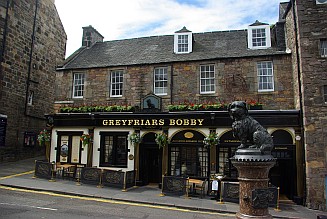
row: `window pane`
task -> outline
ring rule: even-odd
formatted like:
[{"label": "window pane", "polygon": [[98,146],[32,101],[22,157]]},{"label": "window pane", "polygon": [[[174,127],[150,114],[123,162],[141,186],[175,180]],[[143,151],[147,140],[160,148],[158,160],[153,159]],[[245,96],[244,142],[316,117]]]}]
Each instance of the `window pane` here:
[{"label": "window pane", "polygon": [[28,105],[33,105],[33,101],[34,93],[33,91],[30,91],[28,97]]},{"label": "window pane", "polygon": [[273,91],[274,89],[273,70],[272,62],[258,62],[257,65],[258,84],[258,90],[261,91]]},{"label": "window pane", "polygon": [[104,151],[104,162],[107,163],[112,164],[113,160],[113,136],[105,136]]},{"label": "window pane", "polygon": [[321,40],[320,43],[321,53],[321,57],[327,57],[327,40]]},{"label": "window pane", "polygon": [[128,150],[127,137],[128,133],[105,133],[101,138],[102,142],[100,146],[101,150],[100,155],[101,159],[100,160],[100,166],[112,166],[127,167],[127,158]]},{"label": "window pane", "polygon": [[208,175],[208,163],[209,165],[208,156],[208,152],[206,148],[200,147],[185,147],[181,146],[179,147],[171,147],[170,152],[170,172],[172,176],[186,176],[207,177]]},{"label": "window pane", "polygon": [[111,96],[122,96],[123,86],[123,71],[119,71],[121,70],[117,71],[112,71],[111,74],[111,93],[110,91]]},{"label": "window pane", "polygon": [[161,68],[156,68],[154,71],[154,93],[158,95],[166,95],[167,93],[168,78],[167,69],[166,67],[159,67]]},{"label": "window pane", "polygon": [[83,97],[84,89],[84,84],[85,74],[83,73],[74,73],[73,86],[73,97]]},{"label": "window pane", "polygon": [[127,137],[125,136],[117,136],[116,159],[115,165],[127,165]]},{"label": "window pane", "polygon": [[327,102],[327,85],[324,85],[324,100],[326,104]]},{"label": "window pane", "polygon": [[262,46],[266,46],[266,36],[265,29],[263,28],[259,29],[253,29],[252,32],[252,39],[253,47]]},{"label": "window pane", "polygon": [[178,52],[188,52],[188,35],[178,35]]},{"label": "window pane", "polygon": [[214,93],[215,91],[215,74],[214,65],[206,65],[204,66],[200,66],[200,93]]}]

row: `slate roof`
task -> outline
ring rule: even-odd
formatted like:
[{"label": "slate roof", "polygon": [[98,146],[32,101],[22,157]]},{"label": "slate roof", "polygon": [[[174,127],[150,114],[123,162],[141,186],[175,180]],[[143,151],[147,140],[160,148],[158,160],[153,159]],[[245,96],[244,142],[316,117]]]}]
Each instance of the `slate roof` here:
[{"label": "slate roof", "polygon": [[260,56],[286,54],[285,51],[279,51],[275,48],[251,50],[247,48],[247,30],[237,30],[233,31],[224,31],[200,33],[193,33],[193,49],[192,53],[186,54],[174,54],[174,35],[155,36],[129,39],[101,42],[95,43],[92,47],[88,48],[83,47],[78,50],[66,60],[63,66],[57,68],[57,70],[72,69],[82,69],[103,67],[126,66],[132,65],[155,64],[189,61],[194,61],[218,59]]}]

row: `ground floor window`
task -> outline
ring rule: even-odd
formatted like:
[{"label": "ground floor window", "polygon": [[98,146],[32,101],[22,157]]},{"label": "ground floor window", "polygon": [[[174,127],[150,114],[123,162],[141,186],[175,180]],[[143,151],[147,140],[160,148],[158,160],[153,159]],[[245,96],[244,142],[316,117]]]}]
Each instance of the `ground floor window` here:
[{"label": "ground floor window", "polygon": [[100,135],[101,135],[100,152],[100,166],[117,167],[127,167],[128,142],[128,132],[101,132]]},{"label": "ground floor window", "polygon": [[219,173],[221,173],[225,176],[231,178],[237,178],[237,170],[232,164],[230,160],[230,158],[234,156],[237,149],[237,147],[235,146],[230,146],[228,147],[220,147],[218,151],[218,165]]},{"label": "ground floor window", "polygon": [[209,161],[208,152],[206,148],[198,146],[171,146],[170,149],[170,174],[173,176],[182,176],[189,177],[187,176],[200,177],[208,177],[208,167]]}]

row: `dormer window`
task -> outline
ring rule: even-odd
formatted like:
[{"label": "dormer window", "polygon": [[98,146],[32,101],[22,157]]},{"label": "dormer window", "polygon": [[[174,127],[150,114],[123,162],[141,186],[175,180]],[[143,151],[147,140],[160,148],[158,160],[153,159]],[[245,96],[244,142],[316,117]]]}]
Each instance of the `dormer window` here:
[{"label": "dormer window", "polygon": [[192,32],[186,29],[186,27],[184,27],[180,30],[175,32],[174,39],[174,51],[176,54],[180,54],[191,53],[192,51]]},{"label": "dormer window", "polygon": [[270,28],[268,24],[262,23],[258,21],[254,22],[256,23],[250,25],[248,28],[248,48],[251,49],[263,49],[270,48],[271,46]]}]

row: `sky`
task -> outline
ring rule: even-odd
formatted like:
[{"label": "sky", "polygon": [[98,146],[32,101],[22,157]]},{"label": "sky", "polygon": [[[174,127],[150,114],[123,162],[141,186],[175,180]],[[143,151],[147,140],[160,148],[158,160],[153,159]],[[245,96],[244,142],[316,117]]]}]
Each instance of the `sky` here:
[{"label": "sky", "polygon": [[104,41],[116,40],[150,36],[165,35],[171,35],[185,26],[189,30],[195,33],[217,31],[245,29],[251,24],[258,20],[263,23],[274,24],[278,21],[278,10],[280,2],[286,2],[289,0],[55,0],[55,4],[67,35],[66,58],[82,46],[82,27],[91,25],[104,37]]}]

